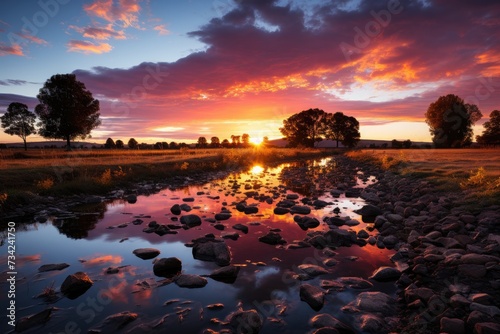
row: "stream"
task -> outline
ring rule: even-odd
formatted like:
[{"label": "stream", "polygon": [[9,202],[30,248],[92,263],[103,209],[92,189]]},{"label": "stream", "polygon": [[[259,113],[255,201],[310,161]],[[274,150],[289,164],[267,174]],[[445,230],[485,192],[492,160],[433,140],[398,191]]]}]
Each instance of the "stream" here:
[{"label": "stream", "polygon": [[[92,329],[106,331],[105,319],[111,315],[126,311],[137,313],[137,319],[119,326],[119,332],[128,333],[158,332],[179,333],[201,333],[208,328],[217,332],[228,328],[224,322],[230,313],[238,309],[255,309],[263,319],[262,333],[305,333],[313,330],[309,319],[320,313],[328,313],[358,331],[354,314],[341,310],[362,291],[380,291],[392,296],[397,292],[394,283],[369,280],[371,286],[363,289],[327,284],[345,277],[358,277],[366,280],[379,266],[395,266],[389,259],[394,251],[368,244],[332,249],[319,249],[306,245],[304,239],[317,231],[328,231],[332,227],[325,222],[325,217],[349,217],[351,223],[338,228],[376,235],[372,224],[364,222],[355,211],[367,204],[359,197],[346,197],[345,189],[360,189],[378,180],[358,170],[338,172],[339,180],[332,178],[338,167],[334,157],[322,160],[283,164],[275,167],[256,165],[248,170],[200,185],[180,188],[167,188],[149,196],[139,195],[135,204],[121,199],[74,208],[77,217],[51,217],[45,222],[19,223],[16,236],[17,269],[16,302],[18,319],[53,307],[50,320],[43,324],[27,329],[25,333],[86,333]],[[192,251],[193,240],[210,234],[223,238],[231,253],[231,264],[240,268],[237,278],[231,284],[206,277],[220,266],[213,262],[194,259]],[[204,276],[208,282],[203,288],[184,288],[155,275],[152,264],[156,259],[175,257],[182,261],[182,273]],[[66,276],[84,271],[94,283],[86,292],[74,299],[67,298],[59,290]],[[318,227],[308,229],[295,222],[293,213],[276,214],[275,209],[280,201],[288,201],[310,209],[310,213],[295,215],[316,218],[320,223]],[[324,305],[319,313],[299,298],[299,288],[302,283],[323,287],[326,292]],[[303,264],[319,265],[328,272],[314,277],[305,277],[298,267]],[[156,258],[143,260],[132,253],[138,248],[155,248],[161,252]],[[180,217],[187,214],[200,216],[202,225],[187,228],[180,223]],[[271,231],[278,233],[287,242],[273,245],[258,240]],[[41,265],[66,263],[70,266],[61,270],[38,272]],[[152,221],[167,226],[169,233],[161,235],[148,228]],[[6,307],[7,286],[5,270],[2,274],[2,307]],[[215,220],[216,213],[230,211],[227,220]],[[51,287],[55,292],[51,299],[38,296]],[[183,205],[181,215],[170,212],[174,204]],[[2,320],[0,331],[5,334],[13,329]],[[243,202],[246,208],[256,207],[246,213],[236,207]],[[2,263],[6,262],[6,244],[2,244]],[[248,233],[232,227],[238,224],[248,227]]]}]

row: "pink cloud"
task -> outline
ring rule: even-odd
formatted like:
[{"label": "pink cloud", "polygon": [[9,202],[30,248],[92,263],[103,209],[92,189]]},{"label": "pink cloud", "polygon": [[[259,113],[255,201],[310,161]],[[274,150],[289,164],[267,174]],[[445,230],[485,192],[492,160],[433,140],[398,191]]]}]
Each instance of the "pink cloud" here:
[{"label": "pink cloud", "polygon": [[16,44],[10,46],[0,42],[0,56],[14,55],[19,56],[24,56],[24,54],[21,46]]},{"label": "pink cloud", "polygon": [[80,52],[86,54],[100,54],[110,52],[112,48],[110,44],[104,43],[95,44],[91,42],[85,41],[72,40],[67,43],[69,53],[70,52]]},{"label": "pink cloud", "polygon": [[70,26],[70,28],[82,34],[83,38],[89,38],[97,40],[107,40],[111,38],[118,39],[126,39],[124,31],[118,30],[114,30],[114,29],[111,23],[105,27],[101,27],[95,26],[84,27]]},{"label": "pink cloud", "polygon": [[[480,5],[471,6],[460,1],[433,1],[426,8],[419,2],[401,1],[401,10],[391,14],[387,24],[378,23],[377,18],[387,14],[387,1],[361,1],[356,11],[342,10],[331,4],[303,9],[295,5],[280,6],[271,0],[241,0],[237,7],[220,18],[214,18],[208,24],[189,34],[207,45],[206,51],[192,54],[173,63],[143,63],[128,69],[117,69],[98,67],[90,71],[78,70],[74,72],[93,92],[102,96],[103,114],[132,118],[148,118],[145,134],[156,126],[183,126],[195,119],[199,122],[204,121],[283,119],[294,113],[316,106],[329,112],[341,111],[372,123],[389,122],[405,120],[422,121],[427,106],[441,95],[453,93],[479,105],[486,115],[500,104],[500,78],[498,63],[500,55],[498,22],[491,17],[500,17],[500,7],[492,0],[483,0]],[[355,47],[355,53],[347,56],[340,46],[348,44]],[[367,30],[379,24],[376,35]],[[104,102],[118,98],[120,105]],[[112,1],[95,2],[111,6]],[[380,102],[380,95],[391,96]]]},{"label": "pink cloud", "polygon": [[166,30],[166,26],[162,24],[163,25],[156,25],[153,29],[159,33],[161,35],[166,35],[170,34],[170,32],[167,28]]},{"label": "pink cloud", "polygon": [[132,26],[137,28],[138,24],[138,14],[141,8],[139,4],[139,0],[120,0],[116,2],[113,0],[98,0],[90,4],[84,5],[84,9],[89,15],[98,17],[114,24],[118,23],[124,28]]}]

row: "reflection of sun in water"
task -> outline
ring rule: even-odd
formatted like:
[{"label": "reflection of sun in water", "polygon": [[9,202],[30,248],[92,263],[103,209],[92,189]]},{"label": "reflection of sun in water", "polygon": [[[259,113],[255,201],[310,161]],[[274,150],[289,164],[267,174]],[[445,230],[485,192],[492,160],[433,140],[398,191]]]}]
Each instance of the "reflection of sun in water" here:
[{"label": "reflection of sun in water", "polygon": [[250,140],[251,143],[255,145],[260,145],[262,143],[263,139],[262,137],[251,137]]},{"label": "reflection of sun in water", "polygon": [[253,174],[255,175],[257,174],[261,174],[264,170],[264,168],[258,165],[256,165],[252,167],[250,171],[252,175]]}]

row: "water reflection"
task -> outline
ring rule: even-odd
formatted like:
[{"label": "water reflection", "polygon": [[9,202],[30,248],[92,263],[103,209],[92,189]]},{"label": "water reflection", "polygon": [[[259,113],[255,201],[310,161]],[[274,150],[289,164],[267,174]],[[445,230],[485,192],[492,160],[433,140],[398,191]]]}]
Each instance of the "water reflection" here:
[{"label": "water reflection", "polygon": [[[60,217],[18,235],[24,254],[38,254],[38,261],[27,262],[21,269],[28,280],[18,286],[20,293],[19,303],[26,307],[33,305],[32,295],[41,291],[53,281],[58,288],[67,275],[83,270],[95,281],[94,286],[74,302],[63,298],[54,305],[61,309],[59,317],[72,318],[83,331],[93,328],[111,314],[126,311],[140,312],[140,324],[173,333],[200,332],[205,328],[220,330],[220,326],[210,322],[211,318],[223,319],[240,305],[245,309],[254,308],[274,320],[267,321],[261,333],[272,333],[277,331],[304,332],[311,330],[307,321],[316,313],[305,303],[300,301],[298,290],[301,281],[292,278],[300,264],[309,263],[325,267],[329,273],[306,282],[318,286],[321,279],[337,279],[343,276],[354,276],[366,278],[381,265],[389,265],[388,256],[393,252],[368,245],[338,248],[334,257],[338,264],[328,268],[322,263],[330,257],[312,247],[295,249],[287,246],[300,243],[306,236],[291,214],[279,215],[273,213],[277,203],[291,194],[300,194],[295,204],[310,206],[312,212],[307,215],[323,222],[323,217],[339,216],[362,220],[354,211],[365,203],[359,198],[346,198],[344,194],[335,197],[328,191],[339,183],[360,187],[373,180],[362,175],[337,176],[335,160],[325,159],[314,163],[304,162],[287,164],[274,168],[254,166],[248,171],[205,184],[176,189],[165,189],[154,195],[142,196],[133,204],[120,200],[105,204],[75,208],[75,217]],[[232,256],[231,264],[241,267],[238,277],[230,284],[210,279],[204,289],[184,289],[153,274],[153,260],[142,260],[132,253],[133,249],[153,247],[161,251],[158,258],[176,257],[181,260],[184,274],[207,275],[219,267],[215,263],[195,260],[192,255],[192,249],[185,245],[202,236],[209,234],[219,237],[238,232],[237,240],[225,239]],[[354,299],[358,291],[348,290],[328,297],[323,310],[347,322],[351,321],[350,315],[341,312],[340,308]],[[88,299],[106,301],[94,313],[91,320],[77,312],[78,304]],[[287,242],[283,247],[260,243],[257,238],[271,231],[278,231]],[[181,215],[196,214],[202,219],[202,225],[189,229],[178,228]],[[60,272],[36,273],[41,264],[67,262],[71,266]],[[161,235],[143,232],[153,221],[160,225],[169,226],[178,233]],[[64,323],[50,320],[44,330],[55,332],[64,330]],[[205,305],[221,302],[226,307],[217,311],[206,310]],[[228,210],[232,214],[228,220],[216,221],[216,214]],[[174,204],[187,205],[180,215],[173,214],[170,209]],[[373,289],[391,292],[391,285],[376,283]],[[19,316],[30,314],[41,306],[37,305],[20,312]],[[325,202],[325,206],[313,206],[311,201],[313,197]],[[329,230],[328,224],[322,224],[308,231]],[[355,231],[366,229],[367,225],[362,223],[349,228]],[[233,228],[237,223],[248,227],[248,233]],[[250,211],[238,210],[247,207],[256,207]],[[180,301],[166,305],[172,298]],[[180,321],[178,311],[184,312]]]}]

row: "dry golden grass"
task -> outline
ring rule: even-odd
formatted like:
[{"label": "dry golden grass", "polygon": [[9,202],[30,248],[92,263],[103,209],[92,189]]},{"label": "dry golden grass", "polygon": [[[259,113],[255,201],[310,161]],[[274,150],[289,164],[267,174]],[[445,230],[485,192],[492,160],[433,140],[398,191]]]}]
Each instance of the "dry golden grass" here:
[{"label": "dry golden grass", "polygon": [[374,162],[384,169],[393,171],[403,175],[421,177],[435,182],[436,186],[444,190],[457,191],[463,191],[466,200],[474,201],[479,199],[494,203],[500,199],[500,147],[490,149],[418,149],[398,150],[394,149],[382,150],[360,150],[347,153],[352,158]]}]

